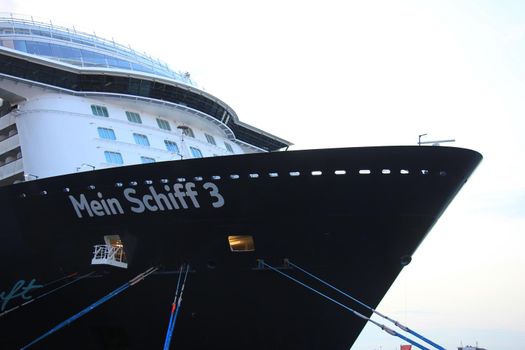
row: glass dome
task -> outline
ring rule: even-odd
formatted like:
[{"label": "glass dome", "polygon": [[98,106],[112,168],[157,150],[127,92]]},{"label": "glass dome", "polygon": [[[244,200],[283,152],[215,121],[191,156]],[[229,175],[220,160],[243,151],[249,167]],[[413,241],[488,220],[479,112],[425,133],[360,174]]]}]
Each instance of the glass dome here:
[{"label": "glass dome", "polygon": [[173,79],[188,85],[196,86],[187,72],[172,71],[166,64],[145,54],[141,54],[130,48],[106,39],[100,38],[93,34],[88,34],[49,23],[37,21],[30,17],[29,19],[18,16],[0,14],[0,46],[81,67],[98,67],[133,71],[151,74]]}]

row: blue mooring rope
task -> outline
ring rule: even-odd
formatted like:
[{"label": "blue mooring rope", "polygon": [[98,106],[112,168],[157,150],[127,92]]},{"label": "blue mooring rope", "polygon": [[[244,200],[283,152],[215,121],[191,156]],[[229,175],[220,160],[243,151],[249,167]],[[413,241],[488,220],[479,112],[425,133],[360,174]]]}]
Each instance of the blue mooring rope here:
[{"label": "blue mooring rope", "polygon": [[446,349],[439,345],[420,334],[416,332],[408,327],[403,325],[397,321],[377,311],[373,308],[343,291],[323,280],[309,272],[294,264],[288,260],[288,264],[327,286],[359,304],[364,307],[381,317],[393,323],[402,330],[407,332],[422,340],[428,344],[440,350],[444,350]]},{"label": "blue mooring rope", "polygon": [[355,315],[367,321],[372,323],[380,328],[389,334],[400,338],[404,340],[418,348],[424,350],[431,350],[413,340],[408,338],[401,334],[371,319],[336,300],[321,292],[310,286],[287,274],[269,265],[261,260],[260,262],[265,266],[278,273],[321,296],[351,312]]},{"label": "blue mooring rope", "polygon": [[25,350],[34,345],[40,341],[64,327],[70,324],[79,318],[91,311],[98,306],[102,304],[108,300],[114,297],[129,287],[134,285],[138,283],[151,274],[159,268],[153,267],[138,275],[134,278],[128,282],[116,289],[97,301],[54,327],[47,332],[42,335],[21,348],[21,350]]},{"label": "blue mooring rope", "polygon": [[179,292],[179,286],[182,274],[183,266],[181,266],[174,300],[172,304],[172,308],[170,316],[170,319],[164,345],[164,350],[169,350],[171,340],[175,326],[176,320],[180,310],[182,301],[182,297],[184,290],[186,281],[190,267],[187,263],[183,282]]}]

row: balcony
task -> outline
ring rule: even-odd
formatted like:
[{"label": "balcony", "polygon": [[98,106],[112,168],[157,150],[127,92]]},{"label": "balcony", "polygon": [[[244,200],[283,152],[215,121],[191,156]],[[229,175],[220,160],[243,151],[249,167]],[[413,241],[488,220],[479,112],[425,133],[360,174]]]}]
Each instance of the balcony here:
[{"label": "balcony", "polygon": [[2,165],[0,163],[0,179],[3,179],[12,176],[21,172],[23,172],[23,162],[21,158],[17,159],[8,157],[6,160],[6,163]]},{"label": "balcony", "polygon": [[6,138],[2,138],[6,136],[4,135],[0,135],[0,154],[3,154],[12,150],[20,146],[20,143],[19,136],[16,132],[16,130],[15,129],[14,133]]}]

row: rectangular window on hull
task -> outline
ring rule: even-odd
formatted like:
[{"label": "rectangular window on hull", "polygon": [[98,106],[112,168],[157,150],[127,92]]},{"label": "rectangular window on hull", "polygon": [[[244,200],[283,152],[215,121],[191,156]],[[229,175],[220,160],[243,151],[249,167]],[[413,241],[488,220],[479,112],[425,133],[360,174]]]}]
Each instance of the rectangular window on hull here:
[{"label": "rectangular window on hull", "polygon": [[113,130],[109,128],[105,128],[99,127],[97,128],[100,139],[101,138],[111,140],[116,140],[116,138],[115,134]]},{"label": "rectangular window on hull", "polygon": [[177,144],[175,142],[167,140],[164,141],[167,150],[171,152],[179,153],[179,149]]},{"label": "rectangular window on hull", "polygon": [[229,245],[232,252],[250,252],[255,250],[254,241],[253,236],[249,235],[231,235],[233,236],[228,236]]},{"label": "rectangular window on hull", "polygon": [[140,115],[138,113],[126,111],[126,114],[128,121],[135,123],[141,124],[142,123]]},{"label": "rectangular window on hull", "polygon": [[197,148],[193,147],[190,147],[190,150],[194,158],[202,158],[203,156],[202,152]]},{"label": "rectangular window on hull", "polygon": [[149,141],[146,135],[145,135],[134,133],[133,136],[136,144],[146,146],[150,146]]},{"label": "rectangular window on hull", "polygon": [[108,151],[105,151],[104,153],[107,163],[116,164],[123,164],[123,159],[121,153]]},{"label": "rectangular window on hull", "polygon": [[169,122],[165,120],[158,118],[156,119],[159,127],[160,128],[164,130],[171,131],[171,128]]},{"label": "rectangular window on hull", "polygon": [[209,143],[213,145],[216,145],[216,142],[213,136],[208,134],[205,134],[206,138],[208,142]]},{"label": "rectangular window on hull", "polygon": [[141,156],[141,163],[145,164],[146,163],[155,163],[155,159],[153,158]]},{"label": "rectangular window on hull", "polygon": [[97,105],[91,105],[92,114],[96,116],[107,117],[109,117],[108,111],[106,107]]}]

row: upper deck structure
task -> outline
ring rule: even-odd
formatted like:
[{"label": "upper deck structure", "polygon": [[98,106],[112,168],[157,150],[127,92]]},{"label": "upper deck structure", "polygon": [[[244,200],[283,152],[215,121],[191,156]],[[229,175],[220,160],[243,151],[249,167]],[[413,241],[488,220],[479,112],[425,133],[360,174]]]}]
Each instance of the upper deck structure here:
[{"label": "upper deck structure", "polygon": [[172,70],[166,64],[130,48],[94,35],[28,18],[9,15],[0,18],[0,183],[5,184],[31,179],[113,166],[196,157],[218,156],[232,154],[274,151],[288,147],[289,142],[241,122],[231,107],[216,97],[198,88],[188,73]]}]

